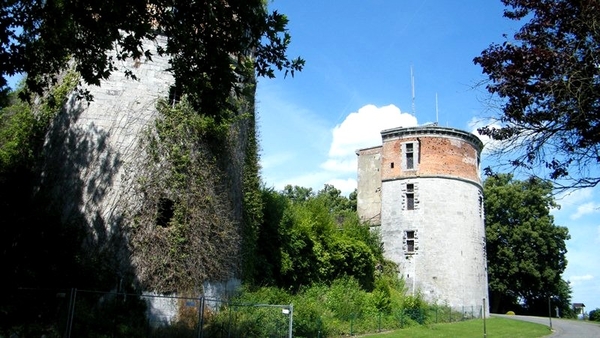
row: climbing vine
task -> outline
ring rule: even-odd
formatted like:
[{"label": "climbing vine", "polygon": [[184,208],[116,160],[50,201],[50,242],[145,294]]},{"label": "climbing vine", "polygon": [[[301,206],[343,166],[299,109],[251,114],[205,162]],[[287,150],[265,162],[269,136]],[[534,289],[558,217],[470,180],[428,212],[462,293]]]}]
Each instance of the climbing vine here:
[{"label": "climbing vine", "polygon": [[[225,280],[238,275],[240,269],[241,225],[234,215],[235,204],[231,193],[230,180],[223,165],[229,146],[235,120],[216,122],[212,117],[198,114],[184,96],[180,102],[172,106],[165,101],[160,101],[157,106],[159,114],[153,127],[147,131],[141,143],[145,158],[142,166],[131,171],[135,176],[135,199],[137,204],[131,216],[131,242],[134,265],[143,288],[160,292],[191,292],[200,289],[203,282]],[[247,117],[242,114],[238,114],[239,121]]]}]

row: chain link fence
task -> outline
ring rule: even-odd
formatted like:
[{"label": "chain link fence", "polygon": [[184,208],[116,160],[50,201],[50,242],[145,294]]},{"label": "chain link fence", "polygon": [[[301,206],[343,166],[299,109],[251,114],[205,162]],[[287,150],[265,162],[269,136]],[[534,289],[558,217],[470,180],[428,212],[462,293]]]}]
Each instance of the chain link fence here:
[{"label": "chain link fence", "polygon": [[305,337],[335,337],[393,330],[417,325],[454,322],[478,318],[483,316],[482,306],[452,307],[440,305],[416,308],[406,308],[386,313],[348,313],[342,318],[322,315],[308,316],[303,308],[294,309],[291,304],[244,304],[231,301],[204,297],[186,297],[150,294],[138,294],[69,289],[65,290],[19,290],[6,295],[8,307],[0,307],[0,337],[99,337],[140,337],[161,338],[176,337],[202,338],[269,337],[276,338]]},{"label": "chain link fence", "polygon": [[142,295],[137,294],[71,289],[67,290],[18,290],[10,295],[0,313],[0,337],[62,337],[66,338],[77,337],[143,337],[158,338],[179,337],[183,338],[234,337],[262,337],[285,338],[292,337],[293,315],[293,306],[289,304],[241,304],[230,301],[203,297],[184,297],[152,294]]}]

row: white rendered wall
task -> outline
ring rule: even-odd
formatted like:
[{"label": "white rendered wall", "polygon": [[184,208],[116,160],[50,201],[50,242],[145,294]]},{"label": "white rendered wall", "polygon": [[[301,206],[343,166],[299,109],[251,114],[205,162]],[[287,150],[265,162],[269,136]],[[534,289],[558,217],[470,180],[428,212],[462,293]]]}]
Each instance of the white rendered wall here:
[{"label": "white rendered wall", "polygon": [[[399,264],[400,272],[410,293],[420,292],[426,300],[455,307],[480,308],[485,297],[487,310],[487,278],[485,248],[485,233],[481,200],[481,189],[478,184],[452,178],[436,177],[416,177],[416,178],[385,181],[382,185],[382,218],[381,231],[386,257]],[[406,183],[414,183],[415,195],[415,210],[403,210]],[[416,249],[414,254],[406,254],[403,237],[406,230],[415,230],[417,235],[415,242]]]}]

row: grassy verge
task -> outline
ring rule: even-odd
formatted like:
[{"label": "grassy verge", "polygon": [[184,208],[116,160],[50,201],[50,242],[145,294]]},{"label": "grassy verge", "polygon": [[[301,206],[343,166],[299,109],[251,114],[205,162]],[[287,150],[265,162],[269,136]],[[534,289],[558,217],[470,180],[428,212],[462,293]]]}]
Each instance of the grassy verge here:
[{"label": "grassy verge", "polygon": [[[445,324],[436,324],[425,326],[417,326],[395,331],[367,336],[372,337],[380,336],[387,338],[398,338],[402,337],[423,338],[446,337],[469,338],[479,338],[484,337],[483,320],[479,319],[475,319],[461,322]],[[494,317],[486,319],[485,323],[486,325],[487,338],[534,338],[547,336],[551,334],[548,327],[544,325],[519,321],[503,318]]]}]

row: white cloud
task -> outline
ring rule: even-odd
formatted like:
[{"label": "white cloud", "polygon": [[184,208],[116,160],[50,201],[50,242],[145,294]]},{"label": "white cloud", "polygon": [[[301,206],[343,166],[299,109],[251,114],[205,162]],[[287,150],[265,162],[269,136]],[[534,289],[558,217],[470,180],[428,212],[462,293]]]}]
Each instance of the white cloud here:
[{"label": "white cloud", "polygon": [[338,125],[332,129],[332,139],[327,160],[319,165],[330,177],[327,183],[333,185],[345,194],[352,192],[357,186],[356,178],[357,162],[356,150],[369,147],[381,145],[381,131],[385,129],[417,126],[417,118],[410,114],[401,112],[399,108],[393,105],[379,107],[369,104],[351,113]]},{"label": "white cloud", "polygon": [[572,276],[569,278],[567,279],[571,282],[571,286],[579,285],[583,282],[585,282],[590,281],[594,279],[594,276],[589,274],[585,274],[587,275],[582,275]]},{"label": "white cloud", "polygon": [[285,163],[293,159],[294,158],[294,154],[290,152],[281,152],[279,153],[266,156],[261,156],[260,160],[261,168],[263,169],[267,169],[267,170],[277,166],[283,163]]},{"label": "white cloud", "polygon": [[600,203],[590,202],[588,202],[577,207],[577,211],[569,217],[574,220],[575,220],[580,218],[585,215],[600,212]]},{"label": "white cloud", "polygon": [[502,149],[502,142],[497,140],[492,140],[489,136],[480,134],[477,129],[486,126],[501,128],[500,124],[496,121],[491,119],[484,119],[473,117],[468,123],[469,128],[473,134],[477,136],[481,140],[484,145],[483,151],[484,155],[492,153],[498,150]]},{"label": "white cloud", "polygon": [[585,281],[594,279],[594,276],[587,274],[588,275],[576,276],[571,276],[570,281]]},{"label": "white cloud", "polygon": [[[369,104],[349,114],[341,123],[330,129],[326,138],[331,140],[326,160],[320,161],[319,170],[304,173],[283,169],[286,164],[293,160],[297,161],[305,156],[296,151],[273,149],[261,158],[261,165],[265,173],[270,179],[276,189],[281,189],[287,184],[296,185],[306,187],[312,187],[315,191],[323,188],[324,183],[333,185],[347,195],[357,187],[356,177],[357,167],[357,159],[356,150],[369,147],[381,145],[381,130],[399,127],[412,127],[418,125],[416,117],[410,114],[401,112],[399,108],[393,105],[379,107]],[[307,143],[317,142],[321,144],[326,139],[323,135],[319,136],[312,132],[300,132],[299,135],[311,135]],[[263,124],[274,123],[265,118]],[[290,109],[282,109],[286,111],[293,111]],[[299,127],[294,122],[294,128]]]},{"label": "white cloud", "polygon": [[357,168],[357,164],[356,155],[352,159],[348,158],[336,159],[329,159],[325,162],[320,165],[321,168],[330,171],[342,172],[346,173],[348,172],[352,172],[356,173]]},{"label": "white cloud", "polygon": [[352,192],[357,188],[357,181],[354,179],[349,178],[347,179],[333,179],[327,182],[327,184],[331,184],[332,185],[341,191],[343,195],[347,195]]},{"label": "white cloud", "polygon": [[578,204],[584,201],[588,201],[592,198],[593,194],[593,188],[582,188],[584,189],[570,190],[565,192],[558,195],[556,199],[559,204],[563,207],[570,207]]},{"label": "white cloud", "polygon": [[407,113],[402,113],[398,107],[391,105],[379,107],[370,104],[362,107],[357,112],[353,112],[346,117],[344,121],[333,129],[333,140],[329,152],[329,157],[341,157],[351,155],[355,156],[355,150],[381,144],[381,130],[399,127],[409,127],[417,125],[417,120],[415,116]]}]

